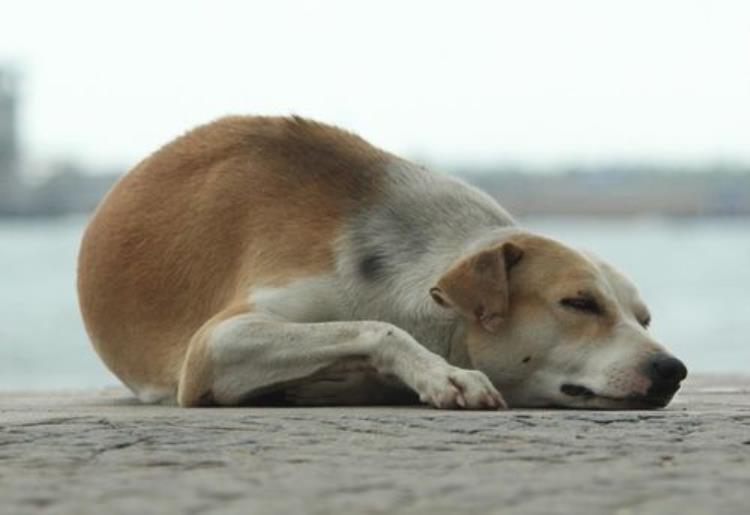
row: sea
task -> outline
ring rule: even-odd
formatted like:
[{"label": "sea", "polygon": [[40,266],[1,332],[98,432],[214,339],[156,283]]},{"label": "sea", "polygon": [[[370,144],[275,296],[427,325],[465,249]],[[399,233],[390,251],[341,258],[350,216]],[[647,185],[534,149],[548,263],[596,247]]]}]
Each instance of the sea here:
[{"label": "sea", "polygon": [[[750,373],[750,219],[706,219],[634,218],[612,219],[573,218],[532,218],[519,221],[526,227],[592,251],[612,262],[634,280],[653,314],[652,331],[656,338],[685,362],[692,372],[729,372]],[[78,310],[75,288],[75,262],[86,217],[71,217],[55,219],[0,219],[0,390],[74,389],[117,385],[118,381],[101,363],[87,339]]]}]

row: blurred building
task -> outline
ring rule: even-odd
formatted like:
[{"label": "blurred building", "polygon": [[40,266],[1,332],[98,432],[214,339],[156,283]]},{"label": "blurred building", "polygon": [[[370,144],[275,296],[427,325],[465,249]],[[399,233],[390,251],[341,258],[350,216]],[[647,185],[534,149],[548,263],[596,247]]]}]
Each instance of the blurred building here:
[{"label": "blurred building", "polygon": [[43,172],[48,178],[40,183],[31,184],[29,180],[29,169],[28,160],[23,159],[19,143],[19,126],[18,121],[20,90],[18,74],[12,69],[0,67],[0,216],[45,216],[87,212],[92,210],[115,181],[118,173],[104,173],[100,170],[88,170],[76,163],[67,162],[44,163]]},{"label": "blurred building", "polygon": [[18,165],[18,140],[17,119],[18,83],[16,75],[10,70],[0,68],[0,213],[3,206],[8,206],[13,203],[18,187]]}]

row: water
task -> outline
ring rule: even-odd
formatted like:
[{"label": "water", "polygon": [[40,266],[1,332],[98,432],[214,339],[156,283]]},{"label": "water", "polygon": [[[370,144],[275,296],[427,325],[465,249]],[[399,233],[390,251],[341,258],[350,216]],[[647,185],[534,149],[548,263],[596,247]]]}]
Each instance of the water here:
[{"label": "water", "polygon": [[[653,314],[652,331],[695,371],[716,372],[750,372],[750,220],[711,220],[675,221],[656,219],[634,220],[530,219],[524,225],[571,243],[593,250],[616,264],[636,281]],[[82,217],[48,221],[0,220],[0,389],[77,388],[113,385],[118,382],[101,364],[88,342],[80,320],[75,293],[75,260],[79,240],[85,221]]]}]

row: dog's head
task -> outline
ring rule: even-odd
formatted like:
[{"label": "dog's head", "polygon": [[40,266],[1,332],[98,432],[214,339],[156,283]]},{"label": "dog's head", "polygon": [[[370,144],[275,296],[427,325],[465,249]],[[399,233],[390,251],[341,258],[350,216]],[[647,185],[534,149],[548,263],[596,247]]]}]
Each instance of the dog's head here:
[{"label": "dog's head", "polygon": [[502,241],[480,249],[461,259],[444,274],[430,293],[437,303],[460,313],[467,321],[465,343],[471,365],[487,374],[512,406],[554,406],[578,408],[649,408],[667,406],[687,373],[685,366],[667,352],[649,333],[650,314],[633,284],[612,266],[595,257],[572,249],[554,240],[528,233],[515,233]]}]

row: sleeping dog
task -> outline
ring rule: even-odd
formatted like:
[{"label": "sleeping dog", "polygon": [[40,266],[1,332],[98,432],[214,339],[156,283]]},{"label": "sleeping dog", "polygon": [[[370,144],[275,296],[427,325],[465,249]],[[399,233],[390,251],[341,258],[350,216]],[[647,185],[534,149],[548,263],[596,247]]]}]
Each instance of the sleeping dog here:
[{"label": "sleeping dog", "polygon": [[295,405],[400,403],[421,402],[440,408],[495,409],[507,407],[646,408],[667,406],[688,371],[647,332],[651,314],[633,284],[612,266],[597,257],[521,228],[495,200],[461,181],[431,171],[375,147],[346,131],[302,118],[236,116],[224,118],[189,131],[145,159],[117,183],[98,207],[84,234],[79,258],[78,285],[80,305],[89,337],[104,363],[144,402],[175,402],[185,406],[253,404],[271,400]]}]

